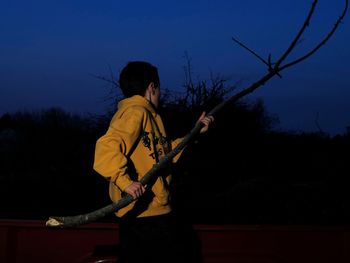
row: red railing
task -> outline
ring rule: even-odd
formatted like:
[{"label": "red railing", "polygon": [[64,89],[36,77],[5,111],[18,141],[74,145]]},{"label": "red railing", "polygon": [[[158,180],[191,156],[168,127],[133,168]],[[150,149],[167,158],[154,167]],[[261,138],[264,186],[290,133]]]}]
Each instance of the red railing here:
[{"label": "red railing", "polygon": [[[201,246],[201,252],[203,263],[237,262],[242,263],[275,263],[279,262],[284,263],[308,263],[312,262],[319,263],[350,263],[350,227],[346,226],[261,226],[239,225],[194,225],[193,228],[199,239]],[[44,221],[31,221],[1,220],[0,225],[0,262],[6,263],[39,262],[51,263],[66,262],[72,263],[115,262],[118,254],[118,225],[111,223],[96,223],[82,226],[77,228],[61,229],[47,228]]]}]

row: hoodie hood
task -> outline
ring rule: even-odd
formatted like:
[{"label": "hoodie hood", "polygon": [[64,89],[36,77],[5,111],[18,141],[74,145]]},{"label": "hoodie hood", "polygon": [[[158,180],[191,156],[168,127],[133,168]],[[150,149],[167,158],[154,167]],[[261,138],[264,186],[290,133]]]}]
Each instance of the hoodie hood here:
[{"label": "hoodie hood", "polygon": [[118,104],[118,111],[124,112],[127,108],[135,106],[140,106],[145,108],[152,113],[152,115],[156,116],[157,114],[156,110],[152,104],[145,98],[139,95],[134,95],[134,96],[121,100]]}]

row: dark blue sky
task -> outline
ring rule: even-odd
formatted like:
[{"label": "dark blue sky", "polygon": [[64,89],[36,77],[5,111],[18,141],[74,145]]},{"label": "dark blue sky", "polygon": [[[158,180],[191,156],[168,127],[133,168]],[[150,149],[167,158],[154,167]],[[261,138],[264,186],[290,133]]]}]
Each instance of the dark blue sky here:
[{"label": "dark blue sky", "polygon": [[[266,72],[266,67],[250,54],[232,42],[231,37],[236,37],[265,58],[270,52],[273,58],[279,57],[301,25],[312,2],[303,0],[237,1],[228,0],[206,1],[134,1],[44,0],[31,1],[3,0],[0,5],[0,89],[0,114],[21,110],[35,110],[55,106],[77,113],[104,113],[109,105],[104,100],[109,91],[105,84],[90,75],[109,75],[109,66],[117,73],[129,60],[147,60],[159,68],[162,86],[174,90],[180,90],[184,80],[184,51],[192,58],[193,76],[200,79],[209,79],[210,71],[229,77],[234,82],[241,79],[240,89],[247,87]],[[350,125],[350,68],[347,63],[350,59],[350,36],[348,17],[331,40],[314,57],[284,72],[283,79],[276,78],[246,99],[262,98],[269,112],[280,117],[280,128],[290,130],[317,131],[316,118],[323,130],[332,134],[345,132],[345,127]],[[344,0],[320,0],[310,26],[291,58],[308,51],[333,25],[344,5]]]}]

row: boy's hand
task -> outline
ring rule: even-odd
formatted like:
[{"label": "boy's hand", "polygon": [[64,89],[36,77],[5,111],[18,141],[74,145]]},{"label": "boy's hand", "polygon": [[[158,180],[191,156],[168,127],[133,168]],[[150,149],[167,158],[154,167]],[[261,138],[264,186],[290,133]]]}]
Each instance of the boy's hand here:
[{"label": "boy's hand", "polygon": [[139,198],[145,191],[145,187],[139,182],[133,182],[132,184],[127,187],[126,187],[124,191],[129,194],[135,199]]},{"label": "boy's hand", "polygon": [[212,116],[206,116],[206,114],[204,111],[198,120],[197,123],[200,122],[204,124],[204,126],[200,131],[200,133],[204,133],[208,131],[209,125],[214,121],[214,117]]}]

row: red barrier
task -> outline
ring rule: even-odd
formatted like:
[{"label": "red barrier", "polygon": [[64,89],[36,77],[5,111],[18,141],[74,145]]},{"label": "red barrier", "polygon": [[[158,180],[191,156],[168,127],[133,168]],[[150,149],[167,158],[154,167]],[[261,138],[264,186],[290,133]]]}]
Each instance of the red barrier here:
[{"label": "red barrier", "polygon": [[[203,263],[222,263],[227,262],[236,263],[307,263],[313,262],[320,263],[350,263],[350,227],[342,226],[260,226],[238,225],[193,225],[195,232],[199,238]],[[4,221],[0,222],[0,262],[8,263],[37,262],[54,263],[59,262],[80,263],[95,262],[104,263],[116,261],[118,252],[118,225],[110,223],[96,223],[69,229],[59,229],[47,228],[44,221]]]}]

